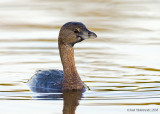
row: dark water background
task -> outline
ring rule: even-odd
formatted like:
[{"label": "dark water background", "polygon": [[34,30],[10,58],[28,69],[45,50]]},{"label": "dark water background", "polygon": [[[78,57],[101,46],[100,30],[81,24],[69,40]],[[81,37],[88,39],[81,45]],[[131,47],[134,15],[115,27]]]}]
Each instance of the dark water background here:
[{"label": "dark water background", "polygon": [[[47,100],[48,98],[41,97],[37,98],[36,96],[40,96],[49,95],[46,93],[33,93],[26,84],[27,80],[34,74],[36,70],[43,69],[62,69],[62,68],[57,47],[57,38],[60,27],[65,23],[69,21],[78,21],[83,22],[86,26],[97,34],[99,38],[92,40],[88,40],[78,44],[75,47],[76,66],[83,81],[92,89],[84,93],[76,110],[77,114],[108,114],[121,113],[123,114],[130,113],[126,110],[129,108],[133,109],[138,108],[148,108],[153,109],[160,105],[160,23],[160,0],[73,0],[6,0],[1,0],[0,3],[0,106],[0,113],[11,113],[20,114],[24,113],[53,114],[58,114],[62,113],[63,105],[63,101],[60,97],[55,100]],[[150,113],[158,113],[158,111],[150,111]]]}]

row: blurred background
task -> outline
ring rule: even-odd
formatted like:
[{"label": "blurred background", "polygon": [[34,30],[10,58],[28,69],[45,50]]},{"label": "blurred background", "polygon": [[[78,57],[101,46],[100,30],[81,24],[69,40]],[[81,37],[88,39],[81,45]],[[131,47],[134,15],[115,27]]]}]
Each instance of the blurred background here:
[{"label": "blurred background", "polygon": [[[82,79],[91,89],[83,94],[83,97],[76,111],[79,114],[95,114],[99,113],[104,114],[108,113],[113,114],[118,112],[123,114],[127,113],[127,107],[133,108],[133,106],[141,105],[145,107],[149,107],[154,108],[158,105],[160,105],[160,52],[160,1],[158,0],[0,0],[0,81],[0,113],[31,113],[35,112],[40,114],[43,113],[61,114],[63,106],[63,100],[47,100],[44,98],[36,98],[44,93],[33,93],[26,84],[26,83],[37,70],[42,69],[62,69],[57,46],[57,40],[60,27],[65,23],[71,21],[78,21],[84,23],[87,27],[98,35],[98,39],[88,40],[75,45],[75,56],[77,68]],[[151,113],[158,113],[156,110]],[[12,110],[7,110],[9,106]]]}]

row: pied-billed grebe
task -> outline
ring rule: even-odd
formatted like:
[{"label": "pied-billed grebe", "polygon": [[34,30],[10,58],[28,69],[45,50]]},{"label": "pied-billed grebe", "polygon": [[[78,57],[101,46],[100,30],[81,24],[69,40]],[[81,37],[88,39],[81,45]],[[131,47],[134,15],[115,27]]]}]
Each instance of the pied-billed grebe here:
[{"label": "pied-billed grebe", "polygon": [[30,87],[35,88],[51,89],[63,91],[70,90],[84,90],[85,88],[85,86],[80,77],[75,66],[74,55],[74,48],[73,50],[74,44],[75,44],[82,41],[86,39],[92,39],[97,37],[97,35],[95,33],[88,30],[85,25],[80,22],[68,22],[61,27],[59,34],[58,43],[59,47],[59,51],[63,67],[63,71],[59,70],[40,70],[30,79],[28,83]]}]

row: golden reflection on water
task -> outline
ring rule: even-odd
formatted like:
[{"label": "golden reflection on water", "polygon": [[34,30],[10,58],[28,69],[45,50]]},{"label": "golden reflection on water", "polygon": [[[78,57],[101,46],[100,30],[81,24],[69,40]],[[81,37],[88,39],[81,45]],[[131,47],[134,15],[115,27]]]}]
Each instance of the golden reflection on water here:
[{"label": "golden reflection on water", "polygon": [[160,42],[159,36],[160,34],[160,13],[160,2],[157,0],[108,0],[84,0],[86,1],[78,0],[74,1],[70,0],[68,1],[60,0],[62,1],[48,0],[43,1],[41,0],[22,0],[18,2],[14,0],[0,0],[0,19],[1,23],[0,30],[0,74],[1,72],[0,81],[0,100],[29,100],[38,99],[39,94],[31,92],[26,84],[27,80],[33,75],[36,70],[43,69],[62,69],[57,46],[58,46],[57,41],[58,33],[60,26],[69,21],[80,21],[86,24],[87,27],[92,30],[98,35],[98,39],[85,41],[76,45],[75,46],[76,65],[83,81],[92,89],[83,94],[82,102],[81,106],[92,106],[121,105],[147,105],[154,104],[159,105],[160,89],[159,82],[160,84],[160,52],[159,54]]}]

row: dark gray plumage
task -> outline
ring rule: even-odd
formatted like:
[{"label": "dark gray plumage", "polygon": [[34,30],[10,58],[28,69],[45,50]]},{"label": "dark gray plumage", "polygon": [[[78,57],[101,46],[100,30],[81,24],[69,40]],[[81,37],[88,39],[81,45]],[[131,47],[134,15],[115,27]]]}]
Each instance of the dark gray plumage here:
[{"label": "dark gray plumage", "polygon": [[63,75],[63,71],[61,70],[38,70],[36,73],[28,82],[29,85],[33,91],[37,92],[38,89],[40,93],[40,89],[42,91],[44,89],[52,89],[52,91],[61,91],[62,85]]}]

